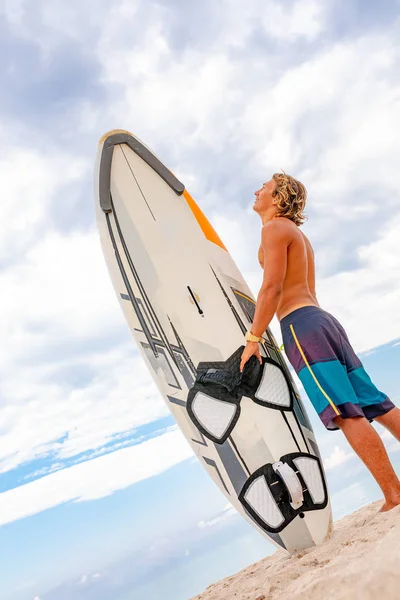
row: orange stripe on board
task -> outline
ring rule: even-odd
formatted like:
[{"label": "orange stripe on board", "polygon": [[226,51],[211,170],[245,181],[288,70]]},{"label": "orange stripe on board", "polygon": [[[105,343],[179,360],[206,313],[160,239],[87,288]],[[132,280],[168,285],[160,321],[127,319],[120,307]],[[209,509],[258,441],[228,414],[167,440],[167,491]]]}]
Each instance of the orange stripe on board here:
[{"label": "orange stripe on board", "polygon": [[185,188],[183,194],[193,214],[200,226],[206,238],[210,241],[221,247],[223,250],[228,251],[212,226],[196,203]]}]

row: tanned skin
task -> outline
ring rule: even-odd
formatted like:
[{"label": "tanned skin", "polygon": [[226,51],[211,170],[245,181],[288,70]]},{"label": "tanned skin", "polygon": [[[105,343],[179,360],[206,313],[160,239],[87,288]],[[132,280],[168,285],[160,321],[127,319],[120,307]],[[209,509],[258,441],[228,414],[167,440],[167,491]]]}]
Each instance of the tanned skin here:
[{"label": "tanned skin", "polygon": [[[275,314],[279,320],[298,308],[309,306],[320,306],[316,297],[314,252],[309,241],[294,222],[287,218],[278,217],[276,203],[273,193],[276,186],[275,180],[271,179],[255,192],[256,199],[253,208],[262,221],[261,243],[258,255],[258,259],[263,270],[263,281],[257,300],[254,320],[251,330],[252,334],[259,337],[265,332]],[[352,448],[368,468],[382,490],[385,501],[380,511],[387,511],[400,504],[400,482],[392,466],[381,438],[365,417],[343,418],[339,416],[334,419],[335,424],[342,430]],[[400,408],[395,408],[375,420],[388,429],[396,439],[400,441]],[[248,341],[242,355],[240,371],[253,354],[261,362],[259,343]]]}]

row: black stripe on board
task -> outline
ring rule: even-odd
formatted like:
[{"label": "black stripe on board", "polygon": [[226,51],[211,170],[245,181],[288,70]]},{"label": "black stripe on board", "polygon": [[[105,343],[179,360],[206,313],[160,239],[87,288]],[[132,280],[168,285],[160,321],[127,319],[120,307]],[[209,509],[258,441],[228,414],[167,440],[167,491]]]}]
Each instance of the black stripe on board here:
[{"label": "black stripe on board", "polygon": [[110,187],[112,158],[115,145],[125,144],[136,154],[146,162],[177,195],[182,195],[185,188],[184,184],[177,179],[173,174],[156,156],[131,134],[119,132],[108,136],[104,142],[100,161],[99,180],[99,200],[101,209],[106,213],[112,211],[111,192]]}]

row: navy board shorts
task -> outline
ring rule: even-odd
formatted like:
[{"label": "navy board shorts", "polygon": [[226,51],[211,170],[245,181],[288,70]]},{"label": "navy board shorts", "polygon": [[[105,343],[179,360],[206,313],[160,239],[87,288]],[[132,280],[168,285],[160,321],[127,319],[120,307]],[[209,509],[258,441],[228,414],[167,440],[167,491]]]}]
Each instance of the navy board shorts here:
[{"label": "navy board shorts", "polygon": [[339,429],[334,422],[335,417],[347,418],[360,416],[365,417],[370,421],[387,413],[395,407],[389,398],[374,385],[351,345],[345,330],[334,316],[318,307],[307,306],[295,310],[281,320],[280,324],[285,352],[322,422],[329,431]]}]

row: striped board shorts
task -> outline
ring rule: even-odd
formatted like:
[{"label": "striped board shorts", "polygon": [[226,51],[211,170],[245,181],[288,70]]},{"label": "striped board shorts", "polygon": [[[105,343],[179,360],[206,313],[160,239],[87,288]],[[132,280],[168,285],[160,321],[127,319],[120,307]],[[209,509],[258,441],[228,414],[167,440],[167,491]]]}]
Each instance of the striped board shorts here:
[{"label": "striped board shorts", "polygon": [[347,418],[360,416],[372,421],[375,417],[382,416],[395,407],[389,398],[374,385],[352,347],[344,329],[334,316],[318,307],[307,306],[295,310],[281,320],[280,324],[285,352],[322,422],[329,431],[339,429],[334,422],[335,417]]}]

